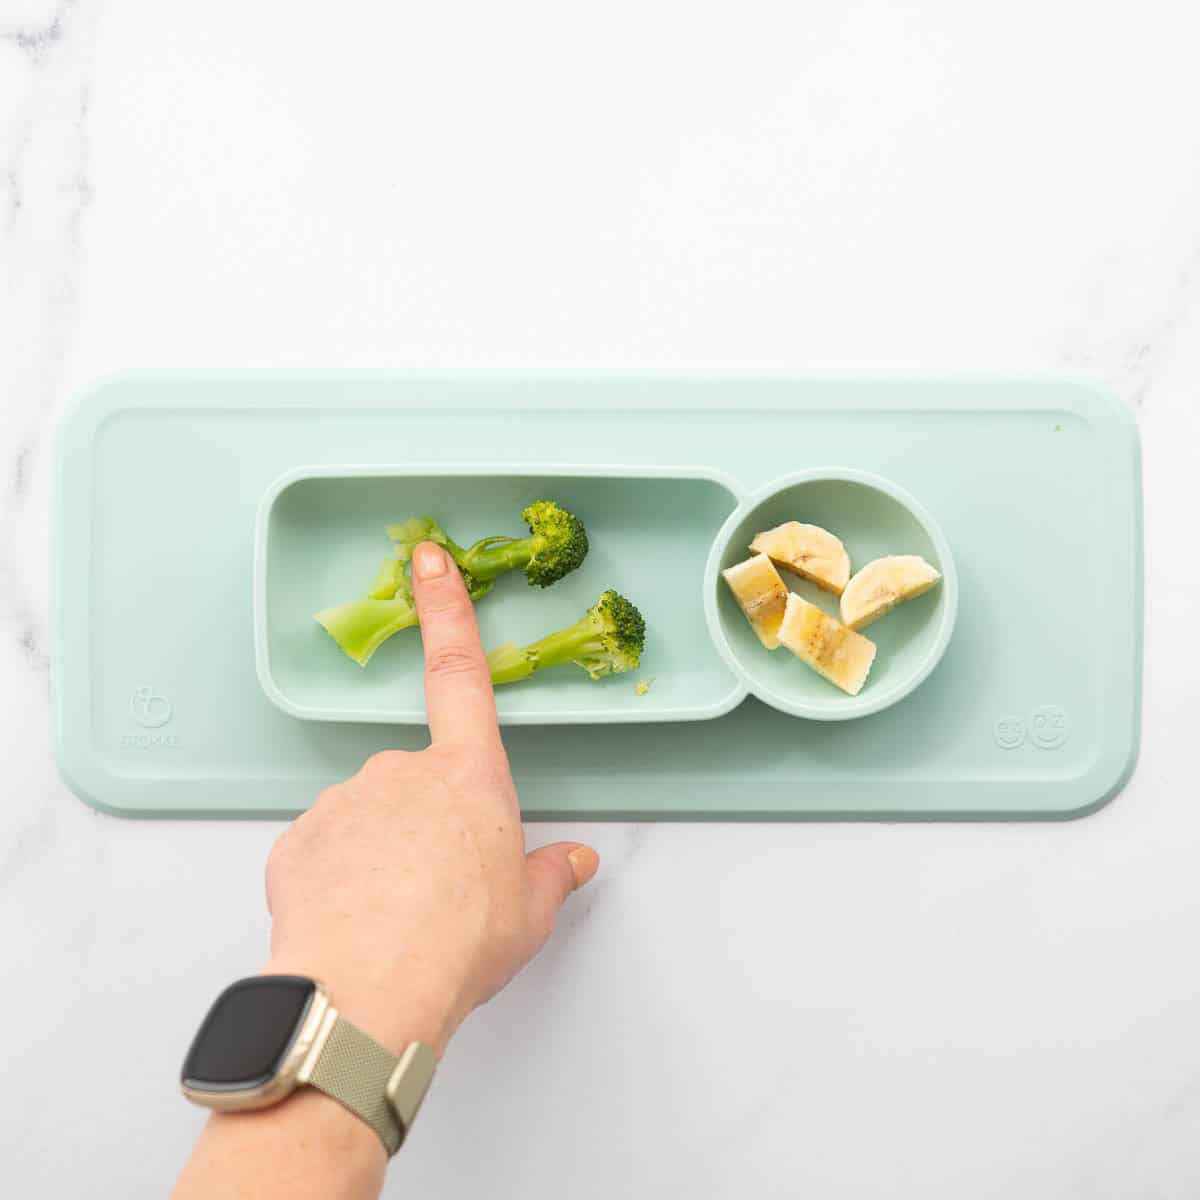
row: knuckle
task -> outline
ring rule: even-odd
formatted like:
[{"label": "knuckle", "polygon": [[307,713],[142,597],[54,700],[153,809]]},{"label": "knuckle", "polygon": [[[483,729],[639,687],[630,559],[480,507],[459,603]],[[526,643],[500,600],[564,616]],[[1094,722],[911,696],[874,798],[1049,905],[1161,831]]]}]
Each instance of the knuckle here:
[{"label": "knuckle", "polygon": [[[515,790],[507,760],[490,754],[477,752],[471,758],[471,770],[480,787],[490,795],[498,797],[509,798],[514,796]],[[515,830],[523,835],[523,831],[517,822]]]},{"label": "knuckle", "polygon": [[392,750],[383,750],[373,754],[367,759],[362,768],[360,774],[367,776],[395,775],[404,768],[410,758],[406,751]]},{"label": "knuckle", "polygon": [[469,674],[477,674],[482,670],[481,655],[464,645],[451,644],[433,650],[429,655],[426,662],[427,673],[434,676],[441,677]]},{"label": "knuckle", "polygon": [[421,776],[423,786],[459,795],[472,794],[476,791],[477,778],[469,754],[464,748],[454,744],[432,745],[422,753]]},{"label": "knuckle", "polygon": [[418,765],[423,775],[429,777],[439,777],[449,779],[457,778],[461,771],[462,763],[462,753],[457,746],[449,743],[435,743],[420,752],[418,756]]},{"label": "knuckle", "polygon": [[442,777],[460,787],[470,787],[474,792],[492,795],[505,795],[514,790],[507,762],[476,742],[461,741],[436,744],[421,752],[427,764]]},{"label": "knuckle", "polygon": [[282,832],[275,840],[268,854],[265,872],[268,893],[276,886],[282,876],[286,875],[295,852],[295,829],[293,825]]},{"label": "knuckle", "polygon": [[305,816],[309,816],[314,812],[325,812],[339,802],[344,786],[340,784],[336,784],[323,789],[312,807]]},{"label": "knuckle", "polygon": [[324,789],[310,808],[296,819],[289,832],[294,854],[306,856],[312,855],[332,832],[344,826],[348,813],[353,812],[354,780],[351,779]]},{"label": "knuckle", "polygon": [[290,827],[277,836],[272,845],[267,858],[267,874],[277,871],[283,858],[287,853],[288,839],[291,831]]},{"label": "knuckle", "polygon": [[309,809],[298,817],[289,831],[290,839],[297,844],[304,844],[313,837],[316,830],[328,823],[340,806],[345,790],[345,784],[339,784],[323,790]]}]

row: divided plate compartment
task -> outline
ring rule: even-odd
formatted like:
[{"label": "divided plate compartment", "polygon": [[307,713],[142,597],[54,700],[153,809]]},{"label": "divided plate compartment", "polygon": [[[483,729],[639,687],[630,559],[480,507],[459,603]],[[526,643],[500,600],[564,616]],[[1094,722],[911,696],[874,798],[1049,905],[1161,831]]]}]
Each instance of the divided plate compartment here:
[{"label": "divided plate compartment", "polygon": [[[650,631],[641,670],[593,681],[579,668],[565,665],[495,691],[501,724],[554,724],[664,722],[715,719],[736,706],[747,694],[709,639],[699,598],[704,568],[714,534],[739,502],[735,483],[718,472],[696,468],[546,467],[435,464],[406,467],[335,465],[297,468],[270,485],[258,511],[254,570],[255,646],[259,680],[265,692],[285,713],[312,721],[374,722],[425,725],[420,634],[414,627],[392,636],[362,668],[343,653],[313,617],[313,611],[363,595],[392,549],[384,528],[411,516],[434,515],[453,539],[465,546],[487,535],[527,533],[519,514],[533,500],[552,499],[583,519],[591,544],[583,566],[549,588],[531,587],[520,571],[502,577],[476,607],[484,644],[527,643],[578,621],[609,586],[628,596],[642,611]],[[638,681],[651,685],[639,695]]]},{"label": "divided plate compartment", "polygon": [[[905,701],[936,668],[951,640],[956,620],[958,587],[954,556],[936,522],[916,498],[882,477],[847,468],[826,467],[807,470],[772,482],[740,505],[716,536],[706,568],[703,596],[709,630],[719,653],[756,699],[800,719],[829,721],[859,719]],[[746,559],[756,534],[798,518],[836,534],[847,552],[852,574],[886,555],[919,555],[943,576],[934,590],[907,602],[869,626],[864,634],[878,649],[865,685],[858,695],[849,695],[800,662],[784,646],[766,652],[721,573]],[[833,595],[776,563],[784,586],[840,622],[840,595]]]},{"label": "divided plate compartment", "polygon": [[[665,464],[694,464],[729,477],[746,495],[803,468],[841,462],[889,478],[918,498],[943,529],[959,571],[959,619],[945,658],[918,690],[886,711],[844,723],[797,720],[749,698],[716,720],[506,727],[504,733],[526,817],[562,819],[865,819],[1064,817],[1091,812],[1118,792],[1134,765],[1139,739],[1142,627],[1140,458],[1129,410],[1091,386],[1060,380],[529,374],[266,373],[154,373],[117,378],[83,395],[61,432],[56,498],[52,689],[56,758],[70,786],[95,807],[129,816],[285,816],[305,809],[324,786],[357,770],[372,751],[427,745],[421,726],[296,719],[268,700],[256,677],[252,602],[256,512],[271,483],[296,467],[370,463],[442,465],[519,460],[653,471]],[[387,547],[375,540],[376,514],[363,522],[363,547],[324,580],[310,609],[366,586]],[[589,592],[614,583],[638,598],[637,572],[604,573],[607,532],[586,567]],[[646,673],[658,676],[645,700],[671,693],[671,674],[647,655]],[[525,585],[511,579],[493,603],[507,603]],[[558,608],[554,588],[538,599]],[[696,653],[712,651],[705,632]]]}]

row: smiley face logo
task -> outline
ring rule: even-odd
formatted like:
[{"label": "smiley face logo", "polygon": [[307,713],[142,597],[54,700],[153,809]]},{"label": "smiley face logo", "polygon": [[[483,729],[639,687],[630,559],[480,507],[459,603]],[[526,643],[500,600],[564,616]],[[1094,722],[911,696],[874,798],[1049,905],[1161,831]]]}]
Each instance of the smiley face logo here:
[{"label": "smiley face logo", "polygon": [[1011,715],[1000,718],[994,725],[994,739],[999,747],[1006,750],[1016,749],[1024,743],[1026,736],[1026,728],[1024,719],[1018,715]]},{"label": "smiley face logo", "polygon": [[173,711],[172,706],[165,696],[156,694],[151,686],[143,685],[135,688],[130,701],[130,711],[135,722],[145,728],[150,729],[160,728],[171,719]]},{"label": "smiley face logo", "polygon": [[1036,709],[1030,714],[1029,723],[1032,739],[1035,745],[1042,749],[1051,750],[1061,747],[1069,737],[1069,723],[1066,712],[1060,707],[1055,705],[1045,705]]}]

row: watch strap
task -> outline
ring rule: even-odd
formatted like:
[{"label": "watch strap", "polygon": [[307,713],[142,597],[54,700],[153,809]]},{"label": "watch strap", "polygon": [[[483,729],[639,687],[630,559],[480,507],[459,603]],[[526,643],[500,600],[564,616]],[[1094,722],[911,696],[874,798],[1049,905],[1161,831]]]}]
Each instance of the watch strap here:
[{"label": "watch strap", "polygon": [[[413,1043],[401,1058],[395,1055],[340,1015],[336,1015],[310,1073],[307,1082],[347,1108],[375,1130],[390,1157],[400,1148],[432,1075],[434,1054],[420,1043]],[[392,1096],[399,1095],[416,1096],[416,1101],[397,1111]],[[414,1045],[426,1053],[413,1054]]]}]

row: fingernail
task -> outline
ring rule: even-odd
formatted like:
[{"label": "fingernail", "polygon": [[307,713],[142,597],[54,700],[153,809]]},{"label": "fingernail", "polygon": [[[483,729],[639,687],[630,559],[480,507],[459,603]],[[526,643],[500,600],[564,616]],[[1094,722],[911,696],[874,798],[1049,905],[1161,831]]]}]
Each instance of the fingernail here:
[{"label": "fingernail", "polygon": [[426,543],[418,544],[414,552],[413,567],[416,577],[423,581],[431,580],[445,574],[447,569],[447,561],[445,551],[433,543]]},{"label": "fingernail", "polygon": [[578,846],[569,852],[567,857],[572,869],[575,880],[575,887],[578,888],[590,881],[597,871],[599,864],[598,856],[594,850],[587,846]]}]

